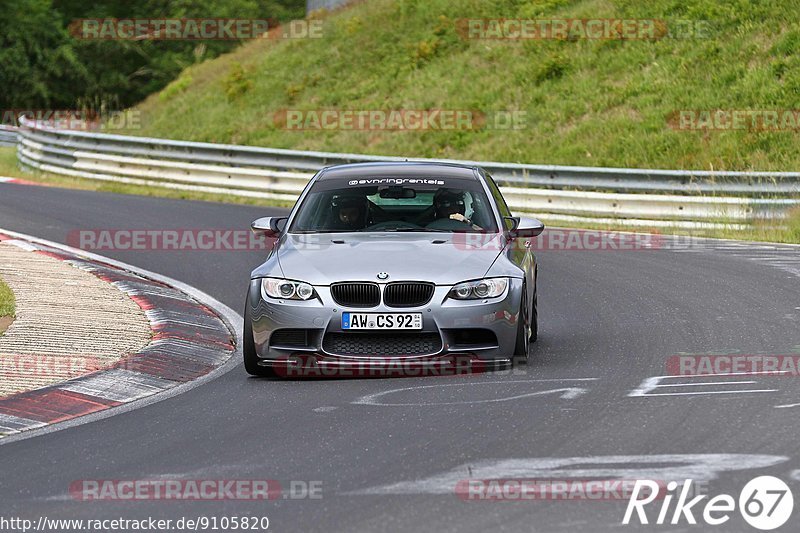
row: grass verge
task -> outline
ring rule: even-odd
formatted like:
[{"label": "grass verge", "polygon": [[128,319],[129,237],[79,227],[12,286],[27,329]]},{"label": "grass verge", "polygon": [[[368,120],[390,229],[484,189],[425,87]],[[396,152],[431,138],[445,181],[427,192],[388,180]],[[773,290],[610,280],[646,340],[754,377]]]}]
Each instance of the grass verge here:
[{"label": "grass verge", "polygon": [[13,293],[6,283],[0,278],[0,334],[1,336],[13,320],[15,311],[15,298]]},{"label": "grass verge", "polygon": [[[797,149],[797,97],[800,86],[800,34],[796,0],[732,1],[688,0],[370,0],[325,16],[321,38],[250,41],[231,53],[187,68],[177,80],[136,107],[141,119],[129,125],[132,135],[298,149],[405,156],[570,165],[711,170],[795,170],[800,168],[800,153]],[[464,37],[464,22],[486,19],[557,20],[618,19],[659,20],[671,33],[656,39],[586,39],[577,34],[569,38],[508,40]],[[285,111],[290,110],[311,118],[325,110],[376,111],[374,110],[472,110],[487,114],[486,126],[473,128],[363,128],[345,124],[322,127],[304,120],[301,128],[288,127]],[[710,119],[681,121],[682,112],[711,114],[717,111],[788,111],[776,129],[745,121],[735,128],[712,124]],[[491,119],[507,111],[525,118],[513,129]]]}]

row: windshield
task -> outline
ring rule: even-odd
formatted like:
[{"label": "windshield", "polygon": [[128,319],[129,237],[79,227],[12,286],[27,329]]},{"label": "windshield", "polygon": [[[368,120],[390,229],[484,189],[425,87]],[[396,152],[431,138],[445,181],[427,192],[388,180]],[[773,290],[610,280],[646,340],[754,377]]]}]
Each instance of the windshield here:
[{"label": "windshield", "polygon": [[320,180],[313,187],[300,206],[289,232],[296,233],[389,232],[496,232],[497,228],[494,215],[486,196],[477,180],[381,178],[351,180],[338,178],[334,180]]}]

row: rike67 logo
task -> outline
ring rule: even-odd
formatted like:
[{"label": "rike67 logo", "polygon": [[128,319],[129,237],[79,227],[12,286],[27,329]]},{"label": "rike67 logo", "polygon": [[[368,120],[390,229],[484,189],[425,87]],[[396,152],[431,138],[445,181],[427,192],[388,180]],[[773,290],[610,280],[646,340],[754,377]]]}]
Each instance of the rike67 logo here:
[{"label": "rike67 logo", "polygon": [[[785,524],[792,514],[794,503],[791,490],[782,480],[771,476],[760,476],[748,482],[739,494],[738,503],[732,495],[724,494],[715,496],[702,503],[709,495],[699,495],[689,499],[692,492],[692,481],[687,479],[678,491],[678,483],[674,481],[667,484],[666,493],[660,492],[658,482],[647,480],[637,480],[630,498],[622,523],[627,526],[635,516],[640,524],[675,525],[682,523],[697,524],[697,513],[707,525],[718,526],[726,523],[737,510],[749,525],[760,530],[773,530]],[[661,505],[656,519],[651,523],[652,515],[648,517],[645,507],[659,499]],[[671,503],[677,498],[674,508]]]}]

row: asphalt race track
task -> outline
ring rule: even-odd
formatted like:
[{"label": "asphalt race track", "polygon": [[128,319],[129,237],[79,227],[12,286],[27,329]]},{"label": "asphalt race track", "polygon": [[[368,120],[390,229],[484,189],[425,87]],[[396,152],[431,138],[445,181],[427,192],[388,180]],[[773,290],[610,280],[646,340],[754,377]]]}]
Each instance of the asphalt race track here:
[{"label": "asphalt race track", "polygon": [[[240,366],[217,379],[173,398],[110,418],[0,446],[0,515],[35,518],[169,518],[212,516],[269,516],[271,529],[279,531],[624,531],[638,528],[621,526],[626,501],[462,501],[453,490],[462,479],[518,477],[549,479],[667,475],[676,469],[705,484],[708,493],[738,495],[745,483],[760,474],[781,477],[796,492],[800,485],[800,379],[796,376],[718,376],[645,380],[665,375],[668,357],[681,353],[797,354],[800,347],[800,249],[729,244],[646,251],[540,251],[540,338],[532,349],[532,363],[518,371],[459,377],[355,380],[277,381],[249,378]],[[245,229],[254,218],[282,212],[276,209],[117,195],[0,183],[0,227],[62,242],[75,229]],[[158,479],[266,479],[322,482],[322,499],[203,502],[169,501],[75,501],[68,492],[72,481],[87,479]],[[187,282],[235,309],[242,310],[249,271],[261,261],[262,252],[99,251],[107,256]],[[736,513],[725,526],[639,526],[644,531],[755,531]]]}]

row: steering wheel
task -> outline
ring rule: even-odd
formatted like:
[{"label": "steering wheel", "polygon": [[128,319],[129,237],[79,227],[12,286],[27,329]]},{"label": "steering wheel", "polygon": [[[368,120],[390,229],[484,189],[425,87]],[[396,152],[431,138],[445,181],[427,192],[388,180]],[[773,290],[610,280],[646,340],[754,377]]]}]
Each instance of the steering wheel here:
[{"label": "steering wheel", "polygon": [[389,229],[401,229],[405,228],[416,229],[422,227],[413,223],[402,221],[386,221],[370,226],[364,229],[371,231],[377,231]]}]

